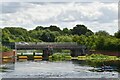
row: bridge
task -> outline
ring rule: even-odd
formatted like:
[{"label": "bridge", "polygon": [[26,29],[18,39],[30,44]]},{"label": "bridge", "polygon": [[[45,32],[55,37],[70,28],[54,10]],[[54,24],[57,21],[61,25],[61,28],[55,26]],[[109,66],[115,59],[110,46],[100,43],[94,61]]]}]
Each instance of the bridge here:
[{"label": "bridge", "polygon": [[24,42],[16,42],[14,43],[4,43],[3,45],[11,48],[17,50],[42,50],[43,51],[43,55],[42,55],[44,59],[47,59],[50,55],[54,54],[54,51],[57,50],[70,50],[70,53],[72,57],[76,57],[79,56],[87,54],[86,53],[86,47],[84,45],[80,45],[74,42],[28,42],[30,43]]},{"label": "bridge", "polygon": [[85,46],[77,44],[78,43],[72,42],[64,42],[66,43],[56,42],[51,43],[47,42],[49,43],[43,42],[39,43],[41,42],[35,43],[37,42],[29,43],[22,43],[16,42],[15,45],[15,49],[18,50],[43,50],[43,58],[47,58],[54,53],[52,52],[57,49],[62,50],[70,50],[70,53],[72,57],[76,57],[82,55],[84,55],[86,53],[86,49],[85,51],[86,47]]}]

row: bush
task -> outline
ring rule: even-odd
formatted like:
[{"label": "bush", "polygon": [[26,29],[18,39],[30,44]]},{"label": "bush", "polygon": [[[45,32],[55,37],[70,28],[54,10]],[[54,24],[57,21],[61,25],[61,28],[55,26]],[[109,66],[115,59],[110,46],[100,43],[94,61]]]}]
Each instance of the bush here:
[{"label": "bush", "polygon": [[11,49],[7,47],[3,46],[0,47],[0,52],[4,52],[11,51]]},{"label": "bush", "polygon": [[102,60],[100,61],[105,60],[116,60],[120,59],[115,56],[111,56],[100,54],[93,54],[85,56],[87,57],[87,60]]},{"label": "bush", "polygon": [[70,54],[64,53],[65,54],[60,53],[56,53],[51,56],[49,56],[49,59],[55,61],[61,61],[66,60],[70,60],[71,58]]}]

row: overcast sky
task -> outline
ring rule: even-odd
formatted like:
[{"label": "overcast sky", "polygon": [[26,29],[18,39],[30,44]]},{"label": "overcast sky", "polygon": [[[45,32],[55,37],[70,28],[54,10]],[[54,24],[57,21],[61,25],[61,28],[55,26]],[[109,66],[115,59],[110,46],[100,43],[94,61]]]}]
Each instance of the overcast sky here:
[{"label": "overcast sky", "polygon": [[29,30],[34,28],[39,25],[46,26],[55,25],[61,28],[61,29],[66,27],[68,28],[72,28],[77,24],[83,24],[85,25],[94,32],[101,30],[104,30],[110,33],[110,34],[114,34],[118,29],[118,0],[114,0],[113,2],[107,2],[109,0],[104,0],[105,2],[99,1],[98,3],[98,0],[94,0],[94,1],[87,3],[89,2],[36,2],[5,2],[0,3],[0,23],[0,27],[2,28],[8,26],[20,26]]}]

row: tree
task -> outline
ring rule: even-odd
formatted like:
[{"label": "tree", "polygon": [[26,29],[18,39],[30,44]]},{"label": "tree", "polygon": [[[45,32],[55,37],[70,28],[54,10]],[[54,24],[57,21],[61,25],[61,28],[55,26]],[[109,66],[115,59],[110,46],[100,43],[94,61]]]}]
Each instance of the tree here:
[{"label": "tree", "polygon": [[103,36],[110,36],[108,32],[104,31],[99,31],[95,33],[96,35]]},{"label": "tree", "polygon": [[12,40],[10,37],[12,36],[10,32],[7,30],[2,30],[2,42],[11,42]]},{"label": "tree", "polygon": [[3,46],[0,42],[0,52],[4,52],[11,51],[11,49],[7,47]]},{"label": "tree", "polygon": [[51,31],[56,31],[60,32],[62,30],[60,28],[54,25],[51,25],[51,26],[47,28]]},{"label": "tree", "polygon": [[67,35],[71,34],[71,32],[68,28],[63,28],[62,32],[64,33],[62,34],[69,34]]},{"label": "tree", "polygon": [[120,38],[120,29],[119,31],[114,34],[114,35],[116,38]]},{"label": "tree", "polygon": [[104,37],[99,36],[97,40],[96,41],[96,50],[104,50],[104,45],[105,41]]},{"label": "tree", "polygon": [[[83,34],[84,35],[89,31],[90,32],[89,28],[88,30],[86,26],[82,25],[76,25],[72,30],[72,34],[75,35],[79,35]],[[92,31],[91,30],[91,32],[92,32]]]},{"label": "tree", "polygon": [[55,38],[56,42],[73,42],[72,36],[64,35],[66,36],[59,36]]},{"label": "tree", "polygon": [[81,35],[80,37],[79,35],[79,39],[78,43],[82,45],[85,45],[86,43],[86,36],[85,35]]},{"label": "tree", "polygon": [[44,27],[40,26],[38,26],[33,30],[44,30]]},{"label": "tree", "polygon": [[[26,29],[18,27],[6,27],[2,29],[2,34],[0,31],[0,35],[2,35],[2,38],[0,38],[2,42],[2,43],[17,42],[22,42],[20,41],[29,42],[43,42],[41,41],[48,42],[76,42],[80,44],[80,45],[84,45],[88,48],[92,50],[103,50],[116,51],[120,51],[120,30],[113,35],[115,36],[110,36],[108,32],[104,31],[99,31],[94,34],[91,30],[87,29],[87,27],[83,25],[77,25],[71,29],[65,28],[61,31],[59,27],[52,25],[49,27],[47,27],[37,26],[35,29],[28,31]],[[7,50],[6,48],[5,50]]]},{"label": "tree", "polygon": [[54,42],[55,41],[55,37],[53,33],[52,34],[50,30],[47,30],[44,32],[43,33],[41,36],[41,40],[45,42]]},{"label": "tree", "polygon": [[29,40],[28,36],[29,38],[29,34],[27,30],[23,28],[17,27],[4,27],[6,28],[2,29],[3,35],[2,33],[2,38],[3,42],[15,42],[24,41],[28,42]]},{"label": "tree", "polygon": [[87,30],[87,32],[85,34],[86,36],[90,36],[94,34],[91,30]]}]

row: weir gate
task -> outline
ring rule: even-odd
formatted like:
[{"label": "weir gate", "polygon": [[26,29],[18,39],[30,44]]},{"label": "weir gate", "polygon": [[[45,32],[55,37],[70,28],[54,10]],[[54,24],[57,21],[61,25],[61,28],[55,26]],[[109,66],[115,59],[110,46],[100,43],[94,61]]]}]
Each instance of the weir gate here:
[{"label": "weir gate", "polygon": [[48,43],[50,42],[47,43],[43,42],[39,43],[41,42],[37,43],[24,43],[16,42],[15,45],[15,49],[18,50],[42,50],[43,51],[43,55],[42,55],[44,59],[47,59],[50,55],[54,54],[54,50],[57,50],[55,49],[60,50],[70,50],[70,53],[72,57],[77,57],[78,56],[85,55],[86,51],[86,47],[82,45],[80,45],[74,42],[67,42],[63,43],[59,42]]}]

